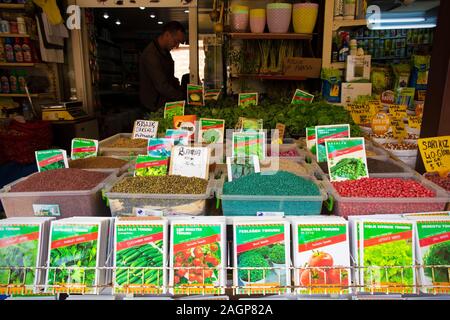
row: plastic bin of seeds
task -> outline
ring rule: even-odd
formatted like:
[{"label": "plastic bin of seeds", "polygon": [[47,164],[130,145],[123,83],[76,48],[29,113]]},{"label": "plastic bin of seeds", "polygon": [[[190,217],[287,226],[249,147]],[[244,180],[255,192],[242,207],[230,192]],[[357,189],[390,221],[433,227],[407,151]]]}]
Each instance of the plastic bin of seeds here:
[{"label": "plastic bin of seeds", "polygon": [[[74,216],[108,216],[110,214],[105,202],[102,198],[101,190],[106,184],[117,179],[116,172],[110,172],[102,170],[90,171],[72,168],[45,171],[38,173],[34,173],[26,177],[21,178],[3,187],[0,191],[0,198],[7,217],[26,216],[32,216],[39,215],[43,205],[53,205],[57,218],[64,218]],[[59,216],[57,212],[59,209]]]},{"label": "plastic bin of seeds", "polygon": [[210,177],[209,180],[176,176],[170,176],[134,177],[129,173],[125,173],[117,180],[105,187],[105,196],[107,197],[112,216],[135,216],[136,210],[141,209],[145,214],[170,216],[175,215],[206,215],[207,209],[213,205],[207,202],[213,202],[214,177]]},{"label": "plastic bin of seeds", "polygon": [[120,133],[100,141],[99,144],[99,155],[104,156],[113,156],[130,157],[134,157],[140,154],[147,155],[147,151],[148,139],[131,139],[132,133]]},{"label": "plastic bin of seeds", "polygon": [[427,212],[442,211],[449,199],[448,193],[438,186],[412,171],[407,173],[379,174],[372,174],[370,178],[364,178],[357,180],[341,182],[329,182],[326,178],[322,183],[326,186],[329,196],[334,199],[334,213],[340,216],[347,217],[351,215],[390,214],[399,214],[413,212]]},{"label": "plastic bin of seeds", "polygon": [[327,194],[315,178],[308,175],[299,176],[289,172],[283,171],[271,172],[258,173],[242,177],[231,182],[224,182],[223,186],[217,192],[217,196],[221,201],[223,214],[226,216],[256,216],[257,212],[281,212],[285,215],[319,215],[322,208],[323,201],[327,199]]},{"label": "plastic bin of seeds", "polygon": [[115,156],[105,157],[107,156],[98,156],[96,157],[91,157],[80,159],[73,160],[69,158],[68,162],[69,168],[75,168],[93,171],[101,169],[107,172],[115,172],[119,176],[128,171],[132,166],[131,161],[128,161],[123,158]]},{"label": "plastic bin of seeds", "polygon": [[268,144],[267,147],[267,156],[272,157],[288,158],[293,159],[303,159],[305,158],[305,154],[300,150],[296,144]]}]

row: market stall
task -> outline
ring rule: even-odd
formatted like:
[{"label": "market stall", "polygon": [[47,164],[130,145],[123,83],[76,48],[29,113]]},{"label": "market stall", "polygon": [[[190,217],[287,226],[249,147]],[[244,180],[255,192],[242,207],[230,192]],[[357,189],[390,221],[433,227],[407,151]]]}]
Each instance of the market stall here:
[{"label": "market stall", "polygon": [[[186,87],[186,100],[166,102],[164,107],[134,119],[122,117],[130,129],[102,137],[74,135],[68,148],[42,145],[31,152],[37,171],[0,188],[0,198],[6,218],[0,220],[0,293],[14,299],[26,295],[59,299],[208,299],[230,300],[256,298],[269,299],[368,299],[380,297],[392,299],[449,299],[450,197],[450,136],[421,136],[421,125],[428,99],[427,84],[430,56],[413,51],[374,52],[374,46],[364,41],[389,38],[431,47],[431,29],[383,34],[361,28],[367,21],[363,1],[346,1],[343,12],[336,1],[296,4],[266,3],[253,6],[247,2],[211,3],[206,12],[212,22],[210,37],[217,37],[223,45],[223,59],[209,58],[221,65],[226,81],[223,87],[198,80],[197,2],[170,1],[146,4],[146,8],[159,7],[189,8],[190,80]],[[84,63],[82,41],[88,40],[86,31],[72,31],[73,58],[81,67],[75,74],[77,90],[87,106],[97,88],[88,66]],[[359,28],[336,36],[351,46],[340,63],[332,61],[330,29]],[[120,4],[141,11],[142,0]],[[101,6],[90,1],[75,1],[84,8]],[[374,66],[376,59],[404,62]],[[284,90],[275,91],[270,82],[283,82]],[[254,65],[244,56],[256,50]],[[425,167],[424,173],[416,171],[417,160]],[[241,77],[254,79],[247,85],[239,81]]]}]

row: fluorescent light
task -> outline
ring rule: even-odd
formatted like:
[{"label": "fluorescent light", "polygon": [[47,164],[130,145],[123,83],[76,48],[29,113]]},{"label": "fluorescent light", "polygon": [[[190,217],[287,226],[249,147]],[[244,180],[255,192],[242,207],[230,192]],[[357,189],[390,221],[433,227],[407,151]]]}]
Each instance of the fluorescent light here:
[{"label": "fluorescent light", "polygon": [[118,18],[118,21],[117,19],[115,23],[118,25],[122,24],[121,23],[121,22]]},{"label": "fluorescent light", "polygon": [[371,23],[404,23],[419,22],[423,22],[427,20],[423,17],[418,17],[416,18],[394,18],[388,19],[390,18],[384,19],[370,19],[369,17],[368,22]]},{"label": "fluorescent light", "polygon": [[377,30],[396,29],[407,29],[426,28],[432,28],[436,27],[436,23],[428,23],[424,24],[415,24],[407,25],[409,24],[395,25],[382,25],[384,24],[372,26],[371,24],[367,25],[370,30]]},{"label": "fluorescent light", "polygon": [[184,13],[189,13],[189,10],[184,10]]},{"label": "fluorescent light", "polygon": [[145,10],[145,7],[139,7],[140,10]]},{"label": "fluorescent light", "polygon": [[106,11],[103,15],[104,20],[105,19],[108,19],[109,17],[109,15]]},{"label": "fluorescent light", "polygon": [[155,14],[151,14],[150,17],[151,18],[153,19],[157,17],[156,16]]},{"label": "fluorescent light", "polygon": [[164,23],[162,21],[158,21],[158,24],[162,25]]}]

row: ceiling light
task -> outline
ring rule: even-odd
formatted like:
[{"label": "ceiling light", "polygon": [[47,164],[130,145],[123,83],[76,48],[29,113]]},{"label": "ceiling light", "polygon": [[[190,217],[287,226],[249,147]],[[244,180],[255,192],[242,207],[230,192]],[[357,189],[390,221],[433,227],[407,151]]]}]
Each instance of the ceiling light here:
[{"label": "ceiling light", "polygon": [[109,15],[106,11],[103,15],[104,20],[105,19],[108,19],[109,17]]},{"label": "ceiling light", "polygon": [[423,24],[414,24],[408,25],[410,24],[398,25],[399,24],[393,25],[387,25],[381,24],[373,26],[369,24],[368,27],[371,30],[378,30],[397,29],[407,29],[426,28],[432,28],[436,27],[436,23],[427,23]]},{"label": "ceiling light", "polygon": [[156,16],[155,14],[151,14],[150,17],[151,18],[153,19],[157,17]]},{"label": "ceiling light", "polygon": [[385,18],[379,19],[373,19],[369,18],[368,21],[370,23],[400,23],[419,22],[423,22],[427,20],[423,17],[418,17],[416,18],[394,18],[388,19],[390,18],[384,19]]},{"label": "ceiling light", "polygon": [[145,7],[139,7],[140,10],[145,10]]},{"label": "ceiling light", "polygon": [[162,25],[164,23],[162,21],[158,21],[158,24]]},{"label": "ceiling light", "polygon": [[184,13],[189,13],[189,10],[184,10]]},{"label": "ceiling light", "polygon": [[117,19],[115,23],[118,25],[122,24],[121,23],[121,22],[118,18],[118,21]]}]

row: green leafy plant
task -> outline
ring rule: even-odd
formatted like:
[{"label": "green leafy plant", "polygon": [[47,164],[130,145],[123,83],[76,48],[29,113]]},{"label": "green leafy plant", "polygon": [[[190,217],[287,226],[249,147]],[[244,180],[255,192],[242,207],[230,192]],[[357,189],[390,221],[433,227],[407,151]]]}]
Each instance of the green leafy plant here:
[{"label": "green leafy plant", "polygon": [[[38,244],[36,240],[5,247],[0,248],[0,267],[12,267],[5,269],[0,269],[0,285],[16,284],[17,285],[31,285],[34,283],[35,273],[34,267],[36,266]],[[15,268],[13,267],[29,267],[32,269]]]},{"label": "green leafy plant", "polygon": [[[411,242],[408,240],[400,240],[385,243],[364,248],[364,266],[370,267],[364,270],[365,276],[365,281],[375,283],[373,284],[387,283],[391,283],[407,285],[413,285],[413,263]],[[395,268],[370,268],[373,267],[383,267],[385,266],[395,266]]]},{"label": "green leafy plant", "polygon": [[[239,278],[244,281],[249,282],[256,282],[261,280],[265,278],[269,273],[269,264],[265,258],[260,254],[256,252],[252,251],[247,252],[242,254],[238,257],[239,261]],[[249,268],[262,268],[260,269],[247,269]]]},{"label": "green leafy plant", "polygon": [[280,264],[284,264],[285,262],[285,246],[281,244],[276,244],[270,248],[269,257],[269,258],[273,263]]},{"label": "green leafy plant", "polygon": [[[446,241],[430,246],[430,247],[424,256],[424,266],[446,265],[450,265],[450,242]],[[436,267],[432,268],[425,268],[425,274],[431,278],[435,282],[449,282],[449,268],[440,267],[442,268]]]},{"label": "green leafy plant", "polygon": [[344,158],[331,168],[331,174],[333,178],[339,177],[343,178],[347,178],[351,180],[354,180],[360,177],[365,176],[366,172],[366,167],[364,161],[358,158]]}]

